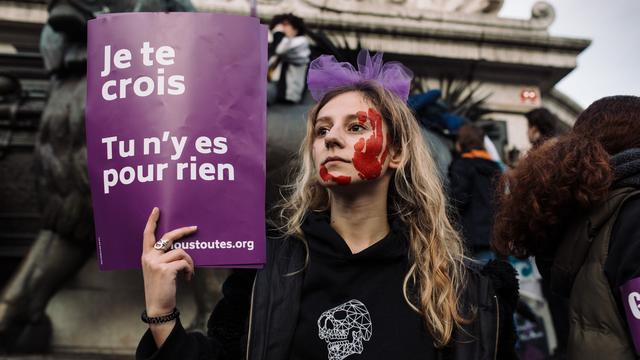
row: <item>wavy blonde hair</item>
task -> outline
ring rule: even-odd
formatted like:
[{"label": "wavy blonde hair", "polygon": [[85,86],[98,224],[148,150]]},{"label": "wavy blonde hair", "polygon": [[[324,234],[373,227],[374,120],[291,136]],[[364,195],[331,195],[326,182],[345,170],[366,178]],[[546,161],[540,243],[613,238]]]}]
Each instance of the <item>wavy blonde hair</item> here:
[{"label": "wavy blonde hair", "polygon": [[[330,208],[330,192],[319,182],[312,158],[313,131],[318,113],[323,106],[339,95],[353,91],[361,93],[367,101],[379,111],[387,123],[390,133],[390,146],[403,155],[389,188],[388,201],[389,212],[400,219],[408,228],[410,242],[409,259],[411,265],[403,283],[403,292],[405,300],[411,308],[422,316],[438,347],[443,347],[451,341],[454,328],[466,322],[460,313],[459,296],[464,277],[463,248],[459,235],[449,221],[443,186],[434,161],[424,141],[417,121],[405,103],[376,83],[366,82],[335,89],[327,94],[308,113],[306,135],[299,151],[300,164],[294,182],[285,188],[289,190],[279,209],[279,218],[284,235],[293,236],[303,241],[307,250],[308,264],[308,246],[301,227],[306,214],[310,211],[324,211]],[[418,294],[408,294],[411,285],[417,285]]]}]

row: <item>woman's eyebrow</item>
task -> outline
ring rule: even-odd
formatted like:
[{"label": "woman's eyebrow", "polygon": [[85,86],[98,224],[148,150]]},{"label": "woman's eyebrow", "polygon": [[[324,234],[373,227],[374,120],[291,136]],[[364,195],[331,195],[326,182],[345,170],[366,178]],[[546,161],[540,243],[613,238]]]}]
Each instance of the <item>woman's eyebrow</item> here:
[{"label": "woman's eyebrow", "polygon": [[[320,117],[315,120],[315,124],[322,122],[331,122],[333,118],[330,116],[322,116],[324,117]],[[358,119],[358,113],[353,113],[355,114],[349,114],[344,117],[345,121],[350,121],[356,119]]]},{"label": "woman's eyebrow", "polygon": [[314,123],[314,127],[315,126],[320,123],[331,122],[332,118],[329,116],[322,116],[324,117],[317,118]]},{"label": "woman's eyebrow", "polygon": [[353,114],[350,114],[345,117],[345,120],[350,121],[355,119],[359,119],[357,118],[359,117],[357,113]]}]

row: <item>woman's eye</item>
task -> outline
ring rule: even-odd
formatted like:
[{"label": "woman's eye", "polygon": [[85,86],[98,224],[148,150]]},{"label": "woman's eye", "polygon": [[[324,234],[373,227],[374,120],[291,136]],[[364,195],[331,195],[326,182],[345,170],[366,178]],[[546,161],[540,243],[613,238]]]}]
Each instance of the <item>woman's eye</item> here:
[{"label": "woman's eye", "polygon": [[363,130],[366,130],[366,127],[362,125],[358,124],[353,124],[352,126],[351,124],[350,130],[355,132],[359,132]]},{"label": "woman's eye", "polygon": [[321,128],[316,129],[316,136],[323,136],[328,132],[328,128],[324,127],[319,127]]}]

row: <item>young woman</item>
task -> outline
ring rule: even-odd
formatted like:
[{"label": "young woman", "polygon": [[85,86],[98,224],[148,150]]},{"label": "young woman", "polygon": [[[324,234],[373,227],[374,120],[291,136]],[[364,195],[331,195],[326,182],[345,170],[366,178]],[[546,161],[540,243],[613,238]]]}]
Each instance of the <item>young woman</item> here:
[{"label": "young woman", "polygon": [[640,102],[640,98],[633,96],[617,96],[600,99],[589,106],[578,118],[571,132],[554,140],[550,140],[528,154],[513,171],[504,176],[502,196],[494,230],[495,237],[494,246],[501,252],[521,256],[535,256],[542,276],[549,280],[553,291],[570,299],[570,310],[567,315],[570,327],[567,349],[568,359],[636,359],[640,352],[640,224]]},{"label": "young woman", "polygon": [[209,321],[208,336],[186,333],[175,314],[175,278],[178,271],[193,272],[193,263],[187,253],[179,250],[163,251],[164,245],[192,232],[194,228],[181,228],[165,234],[157,244],[154,233],[159,211],[154,208],[145,230],[142,262],[145,283],[146,315],[152,321],[136,352],[139,359],[343,359],[507,359],[513,357],[513,335],[511,311],[518,293],[513,271],[496,263],[482,270],[466,266],[460,238],[449,222],[445,198],[435,165],[422,139],[418,124],[405,103],[411,78],[410,71],[399,64],[383,64],[380,54],[371,59],[366,51],[359,56],[359,71],[326,55],[315,60],[310,67],[308,85],[317,103],[308,114],[307,132],[300,151],[301,165],[291,193],[282,206],[282,236],[268,240],[267,265],[257,272],[236,271],[223,286],[224,297],[216,307]]}]

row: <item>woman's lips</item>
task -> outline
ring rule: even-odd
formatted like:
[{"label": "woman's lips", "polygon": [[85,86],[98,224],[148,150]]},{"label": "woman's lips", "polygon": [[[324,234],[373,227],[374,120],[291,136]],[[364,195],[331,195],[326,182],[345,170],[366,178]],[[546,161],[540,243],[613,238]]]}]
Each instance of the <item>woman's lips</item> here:
[{"label": "woman's lips", "polygon": [[341,162],[350,163],[350,161],[337,157],[328,157],[323,161],[322,165],[324,165],[330,162],[338,161]]}]

